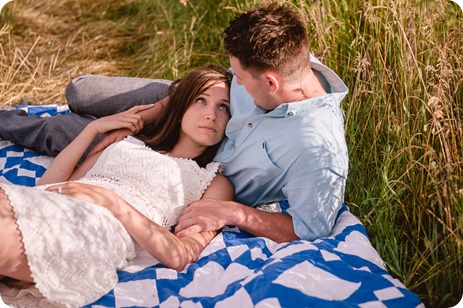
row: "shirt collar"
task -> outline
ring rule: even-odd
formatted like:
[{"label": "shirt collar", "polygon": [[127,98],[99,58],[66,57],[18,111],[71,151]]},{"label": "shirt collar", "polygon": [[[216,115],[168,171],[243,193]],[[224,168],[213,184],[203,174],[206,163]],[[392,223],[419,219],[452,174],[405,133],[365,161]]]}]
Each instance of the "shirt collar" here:
[{"label": "shirt collar", "polygon": [[347,86],[344,83],[337,75],[334,71],[320,62],[316,57],[311,54],[310,57],[311,68],[321,73],[321,74],[329,84],[331,88],[331,94],[343,94],[343,98],[347,94],[348,90]]},{"label": "shirt collar", "polygon": [[[324,65],[314,56],[310,54],[311,68],[321,73],[321,75],[327,82],[330,87],[331,92],[327,94],[295,102],[284,103],[268,113],[269,116],[276,117],[289,117],[301,113],[305,113],[317,108],[325,104],[334,105],[338,106],[344,97],[347,95],[348,89],[344,83],[333,70]],[[256,108],[261,109],[255,113],[262,114],[266,112],[257,106]]]}]

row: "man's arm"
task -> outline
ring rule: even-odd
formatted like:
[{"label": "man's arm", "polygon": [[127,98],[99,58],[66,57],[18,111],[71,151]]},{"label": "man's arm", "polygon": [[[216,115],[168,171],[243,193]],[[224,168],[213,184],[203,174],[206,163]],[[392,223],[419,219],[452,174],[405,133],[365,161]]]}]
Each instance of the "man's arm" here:
[{"label": "man's arm", "polygon": [[283,193],[288,197],[289,206],[286,212],[293,217],[294,230],[300,238],[307,240],[314,240],[318,238],[329,236],[336,221],[337,215],[343,204],[347,172],[344,168],[327,167],[311,171],[302,172],[299,176],[295,177],[284,186]]},{"label": "man's arm", "polygon": [[262,236],[280,243],[299,239],[312,240],[329,235],[334,224],[339,210],[342,206],[345,186],[345,177],[331,169],[326,168],[309,172],[305,172],[288,182],[283,191],[289,202],[288,214],[265,212],[240,203],[231,201],[219,202],[212,200],[200,200],[191,205],[180,218],[175,231],[178,236],[182,236],[207,230],[215,230],[227,225],[233,225],[255,236]]},{"label": "man's arm", "polygon": [[265,237],[280,243],[300,239],[294,232],[292,219],[290,215],[281,213],[273,213],[262,211],[240,203],[232,201],[220,201],[208,199],[204,199],[191,204],[180,218],[177,226],[175,230],[178,237],[180,237],[206,230],[216,230],[228,225],[233,225],[255,236],[260,236]]}]

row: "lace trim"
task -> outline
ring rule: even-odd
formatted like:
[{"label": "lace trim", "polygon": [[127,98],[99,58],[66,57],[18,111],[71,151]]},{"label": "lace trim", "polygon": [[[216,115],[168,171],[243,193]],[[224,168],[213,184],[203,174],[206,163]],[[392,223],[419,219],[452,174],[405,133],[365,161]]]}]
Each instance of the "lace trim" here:
[{"label": "lace trim", "polygon": [[[9,195],[5,190],[4,187],[0,187],[0,190],[3,194],[8,202],[8,206],[9,206],[14,220],[16,232],[17,231],[20,235],[19,241],[20,239],[21,246],[24,252],[26,251],[26,248],[24,243],[22,234],[17,215],[14,204]],[[31,265],[28,258],[26,258],[26,261],[28,266],[31,271],[31,276],[34,282],[36,280],[33,273],[31,269]]]}]

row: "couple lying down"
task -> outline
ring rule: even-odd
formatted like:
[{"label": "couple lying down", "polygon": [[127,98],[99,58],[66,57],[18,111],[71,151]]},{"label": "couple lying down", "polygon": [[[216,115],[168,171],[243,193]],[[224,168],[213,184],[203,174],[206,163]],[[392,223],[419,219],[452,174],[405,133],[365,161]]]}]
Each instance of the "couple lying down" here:
[{"label": "couple lying down", "polygon": [[[309,54],[306,27],[299,14],[290,7],[272,4],[240,15],[226,30],[225,44],[234,76],[219,68],[207,68],[194,71],[172,86],[169,97],[151,106],[137,106],[121,114],[90,121],[69,146],[62,150],[41,180],[39,188],[25,188],[14,186],[0,186],[0,221],[9,240],[0,250],[0,275],[34,283],[39,291],[51,302],[77,306],[91,302],[108,292],[117,280],[116,269],[123,268],[139,244],[163,264],[178,269],[197,258],[199,253],[224,225],[233,225],[255,236],[264,236],[276,242],[285,242],[297,239],[313,240],[329,234],[343,202],[348,163],[340,104],[348,89],[335,73]],[[73,172],[75,166],[95,136],[119,128],[126,135],[138,132],[146,123],[154,123],[152,129],[144,129],[138,139],[131,137],[111,145],[101,152],[97,144],[92,155]],[[22,138],[9,138],[7,134],[20,131],[7,123],[16,122],[14,111],[1,111],[0,136],[20,144]],[[268,213],[252,207],[272,201],[280,201],[286,207],[279,213]],[[103,140],[103,146],[120,139],[111,132]],[[40,119],[39,125],[56,123],[64,120],[53,116],[53,120]],[[69,127],[60,124],[55,131],[69,131]],[[32,117],[21,122],[22,128],[34,121]],[[149,119],[148,114],[161,114],[159,119]],[[175,235],[167,231],[175,224]],[[93,78],[82,77],[80,83]],[[68,120],[78,117],[75,112]]]}]

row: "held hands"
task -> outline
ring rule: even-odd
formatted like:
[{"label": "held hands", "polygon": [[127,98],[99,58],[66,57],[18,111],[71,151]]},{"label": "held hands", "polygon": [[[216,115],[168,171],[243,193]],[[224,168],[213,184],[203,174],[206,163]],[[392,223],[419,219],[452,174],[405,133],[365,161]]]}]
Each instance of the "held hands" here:
[{"label": "held hands", "polygon": [[221,201],[213,199],[202,199],[189,205],[179,219],[176,227],[175,228],[175,233],[179,238],[202,232],[218,230],[227,225],[232,223],[229,220],[230,215],[238,214],[233,212],[233,207],[228,204],[228,201]]}]

